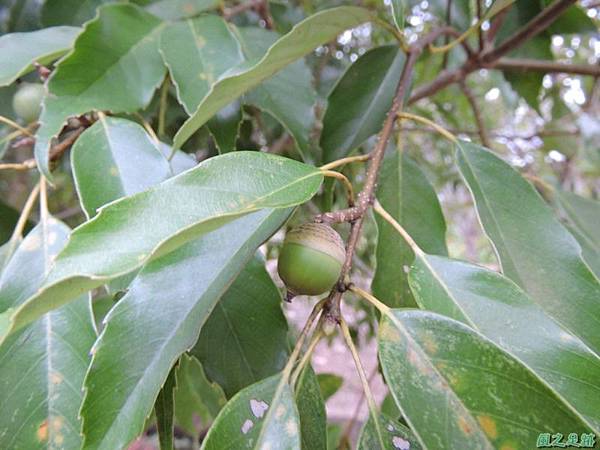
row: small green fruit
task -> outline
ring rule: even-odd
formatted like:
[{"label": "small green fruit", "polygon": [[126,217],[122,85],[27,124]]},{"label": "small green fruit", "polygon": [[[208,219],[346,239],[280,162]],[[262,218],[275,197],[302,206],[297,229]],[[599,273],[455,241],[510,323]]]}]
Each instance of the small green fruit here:
[{"label": "small green fruit", "polygon": [[296,295],[318,295],[330,290],[339,278],[346,254],[344,244],[338,233],[326,224],[314,223],[307,223],[288,231],[278,261],[278,272],[289,291]]},{"label": "small green fruit", "polygon": [[37,120],[41,111],[41,105],[45,92],[44,85],[37,83],[24,83],[15,94],[13,98],[13,108],[16,114],[28,124]]}]

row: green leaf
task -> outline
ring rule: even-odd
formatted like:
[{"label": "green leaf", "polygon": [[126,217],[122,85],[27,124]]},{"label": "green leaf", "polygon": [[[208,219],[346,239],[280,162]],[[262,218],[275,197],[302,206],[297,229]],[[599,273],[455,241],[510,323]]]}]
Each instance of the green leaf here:
[{"label": "green leaf", "polygon": [[317,375],[317,379],[319,384],[324,401],[326,401],[336,393],[340,389],[343,384],[344,380],[343,378],[334,374],[326,373],[321,373]]},{"label": "green leaf", "polygon": [[396,46],[391,45],[374,48],[367,52],[348,68],[329,95],[327,108],[323,120],[323,129],[320,142],[323,150],[323,162],[329,162],[346,156],[365,142],[367,138],[377,133],[381,128],[387,113],[391,106],[395,91],[400,78],[405,59],[403,52]]},{"label": "green leaf", "polygon": [[[206,15],[197,18],[171,24],[163,31],[160,40],[160,51],[177,91],[178,100],[189,115],[193,114],[212,87],[228,70],[245,61],[240,46],[225,20],[218,16]],[[214,113],[226,106],[228,102],[217,109]]]},{"label": "green leaf", "polygon": [[236,142],[239,135],[239,131],[243,117],[241,106],[239,101],[234,101],[215,114],[207,123],[208,129],[213,138],[220,154],[236,150]]},{"label": "green leaf", "polygon": [[577,242],[557,219],[536,190],[506,163],[489,151],[479,146],[461,141],[457,146],[457,157],[460,170],[472,193],[480,220],[498,255],[504,274],[521,286],[546,313],[580,338],[599,355],[600,353],[600,335],[596,331],[600,318],[598,303],[600,296],[600,283],[581,257],[581,250]]},{"label": "green leaf", "polygon": [[425,311],[390,310],[384,316],[379,329],[379,356],[385,378],[399,408],[423,447],[439,450],[471,449],[532,448],[539,434],[549,430],[565,434],[587,432],[587,427],[555,394],[531,372],[482,336],[459,322]]},{"label": "green leaf", "polygon": [[598,232],[598,225],[600,222],[600,202],[595,200],[583,197],[576,194],[561,190],[556,190],[556,199],[567,220],[567,223],[571,232],[578,241],[583,250],[583,256],[586,261],[594,271],[596,275],[600,278],[600,235]]},{"label": "green leaf", "polygon": [[81,32],[80,28],[64,26],[29,32],[6,34],[0,37],[0,86],[9,85],[22,75],[34,70],[33,63],[37,61],[41,64],[50,63],[64,54],[70,49],[77,35]]},{"label": "green leaf", "polygon": [[[511,86],[514,91],[519,95],[533,108],[539,110],[539,101],[538,99],[543,82],[544,74],[540,72],[517,70],[504,70],[503,73],[505,79]],[[553,60],[553,55],[550,48],[551,40],[551,36],[539,35],[526,42],[517,50],[510,54],[514,57],[523,57],[544,60]]]},{"label": "green leaf", "polygon": [[265,268],[263,259],[255,256],[240,274],[218,303],[202,328],[198,341],[192,352],[201,362],[209,378],[218,383],[229,397],[245,387],[280,371],[286,363],[288,354],[287,323],[281,308],[281,295]]},{"label": "green leaf", "polygon": [[197,436],[199,431],[195,423],[195,417],[200,417],[203,427],[207,427],[216,417],[227,401],[224,393],[219,385],[208,380],[201,364],[195,357],[183,354],[178,365],[176,375],[175,404],[175,411],[176,423],[192,436]]},{"label": "green leaf", "polygon": [[500,274],[468,263],[432,255],[418,257],[410,274],[411,286],[420,306],[463,322],[480,332],[530,368],[574,410],[579,412],[592,427],[600,431],[600,412],[597,407],[600,402],[600,358],[568,330],[561,327],[550,318],[514,283]]},{"label": "green leaf", "polygon": [[236,394],[224,407],[206,436],[202,446],[202,450],[221,450],[225,448],[230,448],[238,450],[250,449],[261,450],[268,448],[275,450],[300,450],[301,446],[299,418],[292,391],[289,384],[283,382],[280,375],[275,375],[248,387]]},{"label": "green leaf", "polygon": [[295,398],[299,414],[300,422],[302,448],[314,450],[327,450],[327,420],[325,406],[318,379],[310,365],[308,365],[303,370],[296,385],[295,392]]},{"label": "green leaf", "polygon": [[253,65],[248,64],[238,67],[227,75],[222,76],[217,82],[213,84],[210,90],[202,100],[193,116],[185,122],[175,136],[174,147],[179,149],[185,141],[216,113],[232,101],[270,77],[289,64],[305,55],[318,46],[333,39],[342,31],[348,28],[354,27],[371,19],[371,13],[366,9],[348,6],[344,6],[319,12],[296,25],[292,30],[277,41],[261,59]]},{"label": "green leaf", "polygon": [[160,0],[152,3],[144,8],[149,12],[162,19],[167,20],[177,20],[197,15],[205,11],[216,8],[221,4],[221,0]]},{"label": "green leaf", "polygon": [[[78,409],[82,398],[81,389],[88,362],[88,353],[95,339],[95,334],[87,296],[82,296],[70,304],[47,314],[9,338],[0,351],[0,449],[15,449],[80,448]],[[41,284],[54,257],[66,243],[70,230],[63,224],[53,218],[45,217],[25,238],[14,254],[0,279],[0,311],[17,306],[23,298],[33,293]]]},{"label": "green leaf", "polygon": [[[436,254],[447,255],[445,238],[446,226],[440,205],[435,192],[424,174],[413,160],[404,154],[396,152],[384,161],[376,196],[382,205],[407,231],[424,251]],[[395,307],[416,305],[408,283],[407,274],[415,256],[409,245],[399,237],[397,231],[386,221],[378,215],[376,219],[378,231],[377,249],[376,253],[377,265],[372,285],[374,295],[389,306]]]},{"label": "green leaf", "polygon": [[119,198],[135,194],[156,185],[168,178],[171,174],[169,163],[143,128],[134,122],[124,119],[109,117],[102,117],[83,133],[72,148],[71,161],[75,182],[82,207],[88,217],[93,217],[100,207]]},{"label": "green leaf", "polygon": [[62,25],[81,25],[91,19],[96,15],[97,8],[102,5],[112,0],[45,0],[41,13],[41,20],[44,27]]},{"label": "green leaf", "polygon": [[[308,162],[309,148],[309,140],[315,121],[314,107],[316,100],[316,93],[312,85],[312,75],[306,63],[302,59],[294,62],[270,78],[266,80],[244,96],[244,101],[253,105],[275,117],[286,129],[293,138],[304,160]],[[277,40],[279,36],[277,33],[256,27],[239,29],[239,35],[244,53],[247,61],[258,61]]]},{"label": "green leaf", "polygon": [[[31,322],[46,312],[66,303],[73,297],[113,279],[136,270],[151,260],[167,253],[200,236],[225,224],[238,217],[263,208],[287,208],[308,201],[319,188],[323,177],[318,169],[279,156],[256,152],[235,152],[208,159],[194,168],[168,180],[152,189],[124,198],[102,208],[96,217],[79,227],[72,233],[69,243],[58,258],[46,281],[45,286],[13,312],[0,314],[10,318],[10,328],[0,331],[0,341],[9,333]],[[107,248],[114,249],[115,253],[106,253]]]},{"label": "green leaf", "polygon": [[394,23],[398,31],[403,32],[404,30],[405,17],[405,13],[406,5],[405,4],[406,0],[391,0],[391,4],[392,16]]},{"label": "green leaf", "polygon": [[[358,440],[357,450],[419,450],[422,448],[413,434],[409,429],[396,421],[382,414],[379,416],[380,427],[375,427],[374,421],[371,415],[361,430]],[[379,435],[377,436],[378,430],[382,430],[383,436],[384,447],[381,447]]]},{"label": "green leaf", "polygon": [[142,431],[145,419],[150,414],[157,395],[175,361],[196,342],[201,328],[223,293],[254,253],[259,245],[278,229],[290,214],[289,210],[280,209],[272,211],[265,210],[244,216],[184,246],[149,263],[143,268],[105,320],[105,329],[94,347],[92,363],[85,382],[86,394],[81,413],[83,421],[84,448],[107,449],[123,448]]},{"label": "green leaf", "polygon": [[165,69],[158,51],[158,37],[163,26],[160,20],[133,5],[127,4],[112,4],[100,7],[98,17],[86,24],[84,31],[76,39],[73,51],[59,63],[48,82],[49,94],[45,98],[40,119],[40,127],[36,134],[35,155],[38,167],[47,178],[51,179],[48,157],[51,140],[58,135],[68,117],[75,116],[94,110],[109,110],[113,112],[133,112],[147,105],[151,100],[155,90],[164,78]]},{"label": "green leaf", "polygon": [[174,391],[176,387],[176,382],[175,373],[178,367],[174,366],[171,370],[164,384],[159,393],[155,403],[155,412],[159,445],[160,450],[173,450],[174,430]]}]

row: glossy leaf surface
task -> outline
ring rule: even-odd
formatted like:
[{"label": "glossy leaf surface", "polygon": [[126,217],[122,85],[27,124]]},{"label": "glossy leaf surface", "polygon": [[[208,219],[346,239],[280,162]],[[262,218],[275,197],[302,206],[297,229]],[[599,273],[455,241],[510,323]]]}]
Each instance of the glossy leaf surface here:
[{"label": "glossy leaf surface", "polygon": [[97,8],[103,4],[111,2],[108,0],[45,0],[42,7],[41,14],[41,21],[44,26],[69,25],[81,25],[95,16]]},{"label": "glossy leaf surface", "polygon": [[[146,265],[131,284],[127,292],[105,319],[105,328],[94,349],[92,364],[85,382],[86,394],[81,413],[83,420],[84,448],[111,449],[124,447],[141,432],[146,418],[150,413],[159,391],[175,361],[196,342],[201,328],[223,293],[232,282],[259,245],[278,229],[289,215],[289,210],[261,211],[240,218]],[[120,386],[117,393],[113,388],[114,383]]]},{"label": "glossy leaf surface", "polygon": [[83,133],[72,148],[71,159],[74,178],[81,203],[88,217],[93,217],[101,206],[120,198],[138,193],[167,179],[171,174],[171,169],[166,159],[142,127],[134,122],[125,119],[109,117],[102,117]]},{"label": "glossy leaf surface", "polygon": [[157,397],[154,409],[155,413],[159,446],[160,450],[173,450],[174,432],[174,392],[176,385],[175,372],[177,367],[174,367],[169,374]]},{"label": "glossy leaf surface", "polygon": [[440,450],[470,449],[533,448],[539,434],[551,429],[565,434],[589,431],[585,424],[555,394],[530,371],[513,358],[479,334],[459,322],[429,312],[390,310],[379,324],[379,356],[385,378],[404,417],[424,448]]},{"label": "glossy leaf surface", "polygon": [[81,32],[80,28],[65,26],[61,26],[29,32],[6,34],[0,37],[0,86],[9,85],[19,77],[34,69],[33,63],[37,61],[41,64],[46,64],[55,60],[67,52],[71,47],[76,37]]},{"label": "glossy leaf surface", "polygon": [[[413,434],[409,429],[396,421],[382,414],[378,417],[380,424],[376,429],[371,415],[362,429],[358,439],[357,450],[418,450],[422,448]],[[383,435],[378,437],[379,429]],[[380,443],[383,442],[383,447]]]},{"label": "glossy leaf surface", "polygon": [[68,117],[80,115],[92,110],[108,110],[114,112],[133,112],[147,105],[164,76],[165,69],[158,51],[158,38],[163,26],[160,20],[133,5],[125,4],[113,4],[100,7],[98,16],[87,24],[75,42],[73,51],[61,61],[48,82],[48,89],[51,95],[46,96],[40,118],[40,127],[36,133],[35,156],[39,168],[47,178],[51,179],[48,160],[49,149],[52,138],[57,137]]},{"label": "glossy leaf surface", "polygon": [[301,374],[295,388],[295,398],[299,414],[301,433],[302,449],[321,450],[327,450],[327,419],[324,401],[317,377],[309,364]]},{"label": "glossy leaf surface", "polygon": [[[312,85],[312,75],[306,63],[301,59],[293,63],[262,83],[243,97],[245,101],[272,115],[283,125],[293,138],[305,161],[309,159],[309,139],[315,120],[314,108],[316,100],[316,94]],[[277,33],[256,27],[252,28],[248,27],[239,29],[243,51],[248,61],[255,61],[262,57],[277,40]]]},{"label": "glossy leaf surface", "polygon": [[[282,157],[256,152],[236,152],[208,159],[194,168],[168,180],[154,188],[117,201],[103,208],[96,217],[73,232],[68,244],[59,256],[42,289],[24,303],[15,311],[0,314],[3,319],[9,318],[10,326],[0,328],[0,338],[34,320],[46,312],[68,302],[73,297],[108,281],[136,270],[145,263],[229,222],[235,218],[263,208],[286,208],[308,201],[321,185],[322,175],[318,169]],[[112,248],[115,253],[106,254],[105,248]]]},{"label": "glossy leaf surface", "polygon": [[176,87],[179,101],[184,107],[188,115],[194,113],[213,85],[226,71],[245,61],[240,46],[225,20],[218,16],[206,15],[197,18],[171,24],[163,31],[160,41],[161,53]]},{"label": "glossy leaf surface", "polygon": [[[445,239],[446,225],[436,193],[417,164],[404,154],[394,153],[383,162],[379,186],[377,190],[377,198],[385,210],[389,213],[402,225],[421,248],[430,253],[446,255],[447,251]],[[408,244],[399,236],[397,231],[386,221],[376,214],[378,232],[376,256],[377,260],[376,270],[372,285],[374,295],[389,306],[395,307],[416,305],[408,283],[408,270],[414,260],[415,255]]]},{"label": "glossy leaf surface", "polygon": [[207,379],[202,366],[196,358],[183,353],[178,365],[176,375],[175,404],[175,411],[176,423],[192,436],[198,433],[196,418],[200,418],[202,427],[207,427],[216,417],[227,401],[224,393],[221,387]]},{"label": "glossy leaf surface", "polygon": [[414,267],[410,273],[411,286],[420,306],[463,322],[480,332],[529,367],[568,404],[582,415],[595,430],[600,430],[600,412],[596,406],[600,401],[600,358],[569,330],[562,328],[538,306],[513,282],[498,273],[464,262],[431,255],[416,258]]},{"label": "glossy leaf surface", "polygon": [[202,450],[221,450],[226,448],[262,450],[268,448],[275,450],[301,450],[299,418],[292,391],[289,385],[281,381],[281,375],[276,375],[245,388],[234,396],[222,410],[203,442]]},{"label": "glossy leaf surface", "polygon": [[369,20],[371,16],[370,12],[365,9],[355,7],[345,6],[322,11],[317,13],[294,26],[291,31],[278,40],[257,63],[239,66],[233,71],[220,79],[214,84],[199,105],[196,111],[184,124],[177,133],[174,140],[174,146],[179,149],[187,139],[216,113],[229,103],[256,86],[285,67],[308,53],[318,46],[332,39],[345,29],[354,27]]},{"label": "glossy leaf surface", "polygon": [[402,70],[405,59],[404,55],[397,46],[390,46],[375,47],[367,52],[351,65],[329,95],[327,108],[323,121],[323,130],[321,136],[321,144],[324,162],[329,162],[346,156],[365,142],[367,138],[377,133],[381,128],[387,112],[391,106],[394,95]]},{"label": "glossy leaf surface", "polygon": [[573,332],[598,354],[600,354],[600,334],[596,332],[600,317],[598,302],[600,295],[600,283],[582,259],[580,246],[559,221],[534,188],[506,163],[485,148],[461,141],[457,148],[458,163],[462,174],[468,184],[474,198],[479,216],[486,233],[495,247],[504,274],[523,288],[537,304],[541,306],[552,318]]},{"label": "glossy leaf surface", "polygon": [[281,308],[281,295],[264,266],[264,261],[259,257],[255,257],[248,264],[216,305],[210,316],[202,328],[199,339],[192,352],[201,362],[208,377],[220,385],[229,398],[241,389],[276,373],[284,367],[288,355],[287,324]]},{"label": "glossy leaf surface", "polygon": [[584,258],[599,279],[600,277],[600,234],[598,231],[598,225],[600,222],[600,202],[558,189],[556,192],[558,202],[566,218],[569,229],[582,248]]},{"label": "glossy leaf surface", "polygon": [[[2,449],[17,449],[79,448],[81,444],[78,410],[82,399],[81,389],[88,364],[88,353],[95,339],[95,335],[88,298],[84,295],[68,305],[44,315],[40,319],[10,337],[0,349],[0,445]],[[34,292],[41,284],[55,256],[66,243],[69,233],[69,228],[52,217],[45,217],[25,238],[15,252],[0,279],[0,311],[18,306],[24,298]]]}]

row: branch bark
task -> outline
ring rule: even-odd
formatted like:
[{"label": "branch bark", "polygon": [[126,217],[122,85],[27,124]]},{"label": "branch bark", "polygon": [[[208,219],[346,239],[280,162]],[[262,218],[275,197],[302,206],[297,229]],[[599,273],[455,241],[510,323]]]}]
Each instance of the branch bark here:
[{"label": "branch bark", "polygon": [[481,56],[481,59],[484,64],[493,62],[504,56],[521,45],[524,42],[536,36],[550,26],[566,9],[575,4],[577,0],[557,0],[548,7],[544,9],[535,17],[519,30],[510,38],[505,41],[497,47]]},{"label": "branch bark", "polygon": [[449,85],[464,79],[472,72],[481,68],[493,68],[495,64],[498,60],[530,39],[534,37],[543,31],[548,27],[569,7],[576,3],[576,0],[557,0],[542,11],[535,17],[512,36],[497,47],[467,60],[462,67],[451,71],[445,70],[434,80],[428,84],[415,89],[409,100],[409,105],[423,98],[430,96]]},{"label": "branch bark", "polygon": [[410,83],[417,58],[427,46],[434,42],[437,38],[449,32],[450,28],[443,27],[434,30],[419,40],[409,48],[407,56],[391,107],[386,117],[376,145],[371,153],[371,158],[366,174],[366,179],[363,189],[358,195],[356,206],[342,210],[326,213],[315,217],[315,221],[331,223],[340,222],[351,222],[351,229],[346,248],[346,258],[337,285],[331,291],[325,306],[325,316],[327,321],[339,323],[340,316],[340,301],[343,293],[346,289],[345,279],[352,265],[352,261],[362,227],[365,213],[373,203],[380,169],[384,157],[386,146],[395,124],[397,113],[402,109]]},{"label": "branch bark", "polygon": [[494,68],[503,70],[520,71],[536,71],[546,73],[566,73],[582,75],[587,75],[596,77],[600,77],[600,66],[596,65],[580,64],[569,64],[550,61],[520,58],[503,58],[494,64]]}]

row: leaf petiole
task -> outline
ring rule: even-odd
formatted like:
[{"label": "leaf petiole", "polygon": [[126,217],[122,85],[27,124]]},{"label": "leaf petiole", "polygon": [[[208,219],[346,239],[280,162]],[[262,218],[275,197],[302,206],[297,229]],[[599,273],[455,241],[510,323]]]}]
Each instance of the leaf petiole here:
[{"label": "leaf petiole", "polygon": [[339,172],[334,171],[330,170],[321,170],[324,176],[329,177],[335,178],[341,181],[344,185],[346,191],[348,204],[351,208],[354,204],[354,192],[352,184],[346,176]]},{"label": "leaf petiole", "polygon": [[458,142],[458,138],[448,131],[434,122],[424,117],[404,112],[398,112],[396,116],[400,119],[406,119],[422,123],[431,127],[435,130],[440,134],[455,144]]}]

